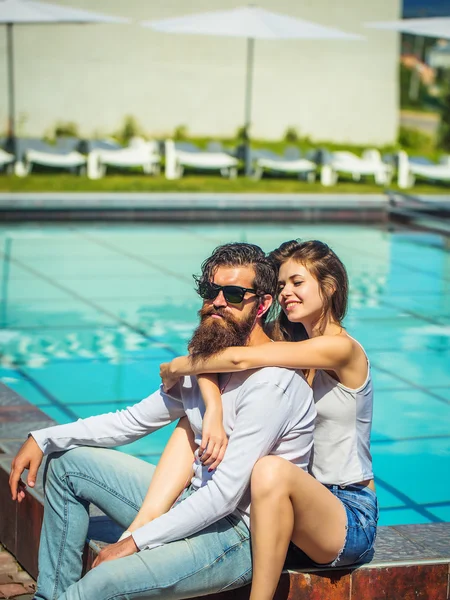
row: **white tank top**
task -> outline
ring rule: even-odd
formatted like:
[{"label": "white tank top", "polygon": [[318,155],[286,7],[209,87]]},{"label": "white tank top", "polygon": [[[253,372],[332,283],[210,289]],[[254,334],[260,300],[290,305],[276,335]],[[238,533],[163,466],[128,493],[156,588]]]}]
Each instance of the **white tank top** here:
[{"label": "white tank top", "polygon": [[372,461],[370,450],[370,439],[373,409],[373,390],[370,369],[370,364],[368,359],[368,373],[364,384],[356,389],[350,389],[338,382],[323,370],[317,370],[312,385],[317,415],[314,434],[314,445],[310,463],[310,471],[317,480],[325,484],[347,485],[371,479],[373,478]]}]

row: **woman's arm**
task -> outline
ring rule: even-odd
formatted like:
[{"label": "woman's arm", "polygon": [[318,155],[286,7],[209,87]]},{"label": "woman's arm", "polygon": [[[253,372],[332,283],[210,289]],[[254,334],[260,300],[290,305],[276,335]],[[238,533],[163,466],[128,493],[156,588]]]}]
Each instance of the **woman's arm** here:
[{"label": "woman's arm", "polygon": [[205,466],[209,466],[210,471],[216,468],[222,460],[228,444],[228,439],[223,426],[223,415],[221,394],[218,382],[218,378],[216,374],[204,374],[197,377],[200,390],[205,404],[206,410],[203,418],[202,429],[202,440],[199,450],[199,456],[202,462]]},{"label": "woman's arm", "polygon": [[231,347],[206,360],[196,360],[194,364],[188,356],[177,357],[167,364],[165,371],[168,377],[175,381],[181,376],[208,373],[233,372],[269,366],[273,366],[297,369],[321,369],[338,370],[345,366],[351,360],[354,349],[353,342],[350,337],[338,335],[334,336],[328,335],[297,342],[276,342],[244,347]]},{"label": "woman's arm", "polygon": [[196,447],[193,433],[188,421],[187,417],[182,417],[172,434],[159,461],[142,505],[132,524],[128,527],[128,531],[132,532],[168,511],[189,482],[192,475],[192,468]]}]

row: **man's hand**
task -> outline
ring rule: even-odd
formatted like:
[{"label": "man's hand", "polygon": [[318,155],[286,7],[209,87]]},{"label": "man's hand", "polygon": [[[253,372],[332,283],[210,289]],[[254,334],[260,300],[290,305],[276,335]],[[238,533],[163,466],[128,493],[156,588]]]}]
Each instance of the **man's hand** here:
[{"label": "man's hand", "polygon": [[129,536],[123,540],[107,546],[100,552],[94,561],[92,567],[94,568],[104,562],[113,560],[124,557],[129,556],[135,553],[139,550],[134,541],[133,537]]},{"label": "man's hand", "polygon": [[174,375],[171,369],[171,362],[167,363],[162,363],[160,366],[160,375],[162,382],[164,391],[167,392],[177,383],[179,379],[179,375]]},{"label": "man's hand", "polygon": [[24,489],[25,485],[20,479],[22,474],[25,469],[29,470],[27,481],[28,487],[34,487],[36,480],[38,470],[43,458],[43,453],[31,435],[22,446],[18,453],[12,462],[9,480],[9,484],[12,496],[12,500],[20,502],[24,499],[25,495]]}]

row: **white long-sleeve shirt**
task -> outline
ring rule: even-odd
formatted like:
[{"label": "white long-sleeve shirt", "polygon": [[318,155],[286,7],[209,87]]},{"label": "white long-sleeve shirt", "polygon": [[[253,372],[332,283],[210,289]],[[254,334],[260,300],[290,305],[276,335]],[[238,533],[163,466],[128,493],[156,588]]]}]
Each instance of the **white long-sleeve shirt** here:
[{"label": "white long-sleeve shirt", "polygon": [[[229,437],[229,443],[223,460],[215,472],[209,473],[196,456],[192,485],[195,491],[165,514],[141,527],[132,534],[139,549],[150,548],[193,535],[223,517],[237,510],[249,525],[250,494],[249,487],[252,469],[259,458],[269,454],[281,456],[303,469],[307,470],[313,439],[313,430],[316,413],[311,390],[300,373],[271,366],[257,371],[221,375],[221,383],[227,387],[222,395],[225,431]],[[195,378],[186,378],[167,394],[160,389],[137,404],[124,410],[79,420],[73,423],[46,428],[31,433],[44,454],[70,449],[82,445],[106,447],[127,444],[187,414],[198,446],[202,436],[202,420],[205,407]]]}]

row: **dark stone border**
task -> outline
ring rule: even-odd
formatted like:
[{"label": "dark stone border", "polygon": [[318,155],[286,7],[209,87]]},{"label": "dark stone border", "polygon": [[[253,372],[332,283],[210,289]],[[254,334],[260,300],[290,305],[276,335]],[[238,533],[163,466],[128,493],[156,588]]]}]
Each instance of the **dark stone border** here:
[{"label": "dark stone border", "polygon": [[171,222],[223,222],[274,221],[325,222],[380,223],[385,221],[387,200],[383,194],[299,194],[207,193],[50,193],[2,193],[0,197],[0,214],[5,222],[36,220],[43,221],[134,221]]},{"label": "dark stone border", "polygon": [[317,207],[309,207],[301,210],[268,210],[264,211],[256,210],[232,210],[220,211],[212,209],[183,211],[177,209],[172,211],[151,209],[145,211],[133,209],[113,210],[104,210],[92,209],[88,211],[79,209],[75,210],[18,210],[0,211],[3,222],[7,223],[20,222],[87,222],[91,221],[132,222],[170,223],[175,222],[203,222],[223,223],[242,222],[294,222],[347,223],[383,223],[387,220],[385,211],[376,209],[372,210],[355,211],[339,209],[321,209]]}]

